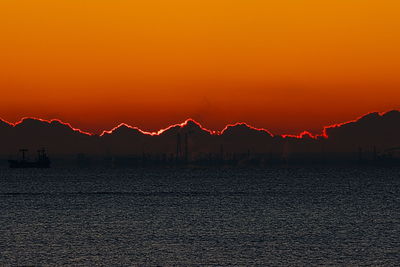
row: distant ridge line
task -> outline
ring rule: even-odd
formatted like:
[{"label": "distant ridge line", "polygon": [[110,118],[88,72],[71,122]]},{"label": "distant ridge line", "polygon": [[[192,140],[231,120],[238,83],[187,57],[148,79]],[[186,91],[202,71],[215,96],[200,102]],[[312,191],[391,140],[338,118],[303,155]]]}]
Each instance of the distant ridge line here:
[{"label": "distant ridge line", "polygon": [[[189,123],[193,123],[196,125],[202,130],[209,133],[211,135],[221,135],[225,133],[229,128],[242,125],[250,129],[266,133],[270,135],[271,137],[276,136],[280,136],[283,138],[295,138],[299,139],[308,138],[316,139],[321,138],[329,138],[327,131],[328,129],[333,128],[340,127],[344,125],[358,121],[364,117],[372,114],[376,114],[382,116],[388,113],[393,112],[400,112],[400,110],[395,109],[390,111],[380,112],[375,111],[373,112],[369,112],[362,115],[353,120],[345,121],[347,122],[336,123],[323,127],[321,134],[314,134],[308,131],[303,131],[296,135],[290,134],[286,134],[276,135],[272,133],[268,130],[264,128],[258,128],[251,125],[245,122],[237,122],[232,124],[228,124],[221,130],[211,130],[204,127],[197,121],[191,118],[186,119],[184,122],[170,125],[157,131],[147,131],[143,130],[138,127],[130,125],[126,123],[121,123],[109,130],[103,130],[99,136],[101,137],[107,135],[111,134],[121,127],[126,127],[130,129],[135,130],[145,135],[153,136],[157,136],[161,135],[165,132],[172,128],[179,127],[186,127]],[[65,126],[78,133],[90,136],[96,136],[97,134],[82,130],[78,128],[73,127],[70,123],[62,121],[61,119],[44,119],[36,117],[23,117],[18,121],[13,123],[1,118],[0,119],[3,122],[13,127],[18,126],[26,120],[34,120],[39,121],[50,124],[55,123],[59,123]]]}]

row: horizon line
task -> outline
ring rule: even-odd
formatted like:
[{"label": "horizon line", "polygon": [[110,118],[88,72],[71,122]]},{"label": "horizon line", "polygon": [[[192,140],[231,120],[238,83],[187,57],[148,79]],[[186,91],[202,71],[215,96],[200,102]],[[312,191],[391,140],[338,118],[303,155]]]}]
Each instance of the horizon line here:
[{"label": "horizon line", "polygon": [[275,135],[265,128],[261,128],[255,127],[245,122],[239,122],[226,124],[222,130],[211,130],[203,127],[201,123],[192,118],[188,118],[183,122],[170,125],[157,131],[149,131],[143,130],[136,126],[133,126],[123,122],[114,127],[109,130],[102,130],[100,134],[93,133],[76,128],[71,125],[71,123],[65,122],[58,118],[48,119],[44,119],[32,116],[23,117],[18,121],[13,123],[1,118],[0,119],[3,122],[13,127],[22,124],[24,121],[29,119],[43,122],[51,124],[51,123],[56,122],[68,127],[72,130],[79,133],[90,136],[98,136],[100,137],[111,134],[121,127],[126,127],[130,129],[135,130],[145,135],[154,136],[158,136],[172,128],[187,126],[189,122],[196,124],[200,129],[212,135],[222,135],[227,130],[232,127],[243,125],[253,130],[268,133],[271,137],[278,136],[285,138],[295,138],[299,139],[308,138],[316,139],[321,138],[328,138],[327,129],[332,128],[340,127],[347,124],[355,122],[364,117],[371,114],[377,114],[381,116],[394,111],[400,112],[397,108],[383,112],[375,111],[368,112],[352,120],[346,121],[325,126],[324,125],[320,134],[314,134],[309,131],[304,130],[298,134],[279,134]]}]

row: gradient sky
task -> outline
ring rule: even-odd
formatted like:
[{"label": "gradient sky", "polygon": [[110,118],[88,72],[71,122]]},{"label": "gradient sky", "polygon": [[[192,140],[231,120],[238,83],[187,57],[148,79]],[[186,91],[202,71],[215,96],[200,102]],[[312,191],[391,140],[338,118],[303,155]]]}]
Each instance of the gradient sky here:
[{"label": "gradient sky", "polygon": [[191,117],[212,129],[221,129],[225,124],[240,121],[268,129],[275,133],[296,133],[303,130],[319,132],[323,125],[349,120],[370,111],[383,111],[400,108],[400,1],[396,0],[185,0],[149,0],[143,1],[115,0],[0,0],[0,117],[13,122],[24,116],[35,116],[48,119],[59,118],[81,129],[97,132],[111,128],[121,121],[148,130],[155,130]]}]

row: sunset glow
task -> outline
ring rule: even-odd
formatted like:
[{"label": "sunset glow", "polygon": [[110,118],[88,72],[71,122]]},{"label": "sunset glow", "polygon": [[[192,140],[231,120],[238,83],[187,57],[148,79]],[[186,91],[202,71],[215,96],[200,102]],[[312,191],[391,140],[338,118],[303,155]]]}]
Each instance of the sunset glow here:
[{"label": "sunset glow", "polygon": [[222,129],[228,124],[242,121],[277,134],[297,134],[305,130],[315,134],[321,133],[324,126],[349,120],[371,111],[384,111],[400,108],[400,2],[396,0],[307,0],[303,1],[283,0],[278,1],[238,0],[203,1],[163,0],[141,1],[115,0],[58,0],[17,1],[5,0],[0,2],[0,117],[8,121],[18,121],[21,117],[32,116],[47,119],[58,118],[86,132],[100,133],[122,122],[153,133],[168,126],[191,117],[208,129]]}]

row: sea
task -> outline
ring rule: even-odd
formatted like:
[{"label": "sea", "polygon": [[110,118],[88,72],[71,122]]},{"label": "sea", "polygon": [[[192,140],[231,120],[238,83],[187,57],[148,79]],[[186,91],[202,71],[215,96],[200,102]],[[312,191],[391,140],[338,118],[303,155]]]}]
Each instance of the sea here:
[{"label": "sea", "polygon": [[293,167],[245,168],[215,168],[101,169],[54,168],[48,169],[0,169],[0,266],[278,266],[400,266],[400,167],[348,166]]}]

